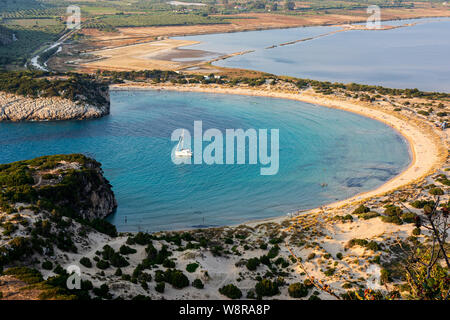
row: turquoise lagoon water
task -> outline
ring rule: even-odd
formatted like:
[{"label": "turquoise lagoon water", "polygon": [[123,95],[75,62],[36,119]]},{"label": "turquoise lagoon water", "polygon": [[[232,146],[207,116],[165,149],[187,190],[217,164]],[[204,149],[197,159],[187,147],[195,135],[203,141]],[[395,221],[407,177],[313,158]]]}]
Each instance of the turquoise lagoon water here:
[{"label": "turquoise lagoon water", "polygon": [[450,19],[441,19],[423,19],[383,22],[388,25],[396,25],[414,22],[419,24],[414,26],[389,30],[366,31],[356,30],[338,33],[295,44],[268,49],[267,47],[291,41],[313,37],[335,31],[337,27],[311,27],[191,36],[177,38],[201,41],[201,44],[184,47],[226,54],[254,49],[254,52],[213,63],[220,66],[264,71],[268,73],[327,81],[348,83],[353,82],[397,88],[417,88],[427,91],[450,92]]},{"label": "turquoise lagoon water", "polygon": [[[306,209],[333,202],[379,186],[403,170],[410,162],[409,147],[399,134],[384,124],[355,114],[294,101],[270,98],[228,95],[158,91],[134,92],[111,92],[111,115],[98,120],[38,123],[0,123],[0,164],[49,154],[82,153],[92,156],[102,163],[105,174],[112,184],[119,204],[117,212],[109,218],[121,231],[152,231],[236,224],[249,220],[277,216],[300,209]],[[280,129],[280,161],[279,174],[272,176],[260,176],[260,165],[174,165],[169,154],[176,143],[170,141],[171,132],[178,127],[192,131],[194,120],[202,120],[204,129],[217,128],[224,132],[226,128]]]}]

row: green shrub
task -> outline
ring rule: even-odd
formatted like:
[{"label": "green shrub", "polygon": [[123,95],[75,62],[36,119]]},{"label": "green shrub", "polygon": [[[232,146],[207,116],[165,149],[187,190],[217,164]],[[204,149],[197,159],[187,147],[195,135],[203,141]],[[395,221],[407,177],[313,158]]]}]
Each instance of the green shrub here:
[{"label": "green shrub", "polygon": [[88,268],[91,268],[92,266],[92,264],[89,258],[86,257],[82,257],[80,260],[80,264]]},{"label": "green shrub", "polygon": [[435,204],[435,202],[433,201],[421,200],[417,200],[409,204],[415,208],[422,208],[426,205],[434,206]]},{"label": "green shrub", "polygon": [[343,256],[342,253],[338,252],[336,255],[337,259],[342,260]]},{"label": "green shrub", "polygon": [[342,286],[342,288],[347,289],[348,289],[352,288],[352,284],[348,282],[344,283]]},{"label": "green shrub", "polygon": [[186,266],[186,271],[190,272],[191,273],[195,272],[199,266],[199,264],[197,263],[191,263]]},{"label": "green shrub", "polygon": [[405,223],[414,223],[417,216],[415,213],[410,212],[406,212],[401,215],[401,216],[402,221]]},{"label": "green shrub", "polygon": [[260,264],[260,260],[259,259],[255,257],[248,260],[246,264],[247,269],[251,271],[255,271]]},{"label": "green shrub", "polygon": [[133,243],[126,243],[129,244],[133,244],[135,243],[141,245],[147,245],[152,243],[152,236],[149,234],[141,232],[138,232],[130,242],[135,242]]},{"label": "green shrub", "polygon": [[366,246],[366,248],[371,249],[369,250],[375,251],[375,252],[380,250],[380,248],[376,241],[370,241]]},{"label": "green shrub", "polygon": [[413,229],[412,234],[412,235],[417,236],[421,234],[421,232],[420,228],[417,228],[417,227]]},{"label": "green shrub", "polygon": [[315,258],[316,254],[313,252],[309,254],[307,258],[307,260],[311,260]]},{"label": "green shrub", "polygon": [[240,299],[242,296],[242,292],[239,288],[232,284],[228,284],[219,289],[219,293],[231,299]]},{"label": "green shrub", "polygon": [[255,287],[255,291],[257,295],[261,297],[264,296],[272,296],[276,295],[280,293],[277,282],[274,282],[268,279],[263,279],[257,283]]},{"label": "green shrub", "polygon": [[269,241],[270,244],[275,244],[273,245],[281,243],[283,240],[280,238],[274,237],[276,238],[271,238]]},{"label": "green shrub", "polygon": [[165,287],[165,282],[160,282],[155,286],[155,290],[160,293],[164,293]]},{"label": "green shrub", "polygon": [[348,242],[348,246],[351,247],[355,246],[353,245],[358,245],[364,247],[368,244],[368,241],[364,239],[352,239]]},{"label": "green shrub", "polygon": [[166,258],[163,263],[163,265],[162,263],[163,267],[170,268],[175,268],[176,264],[175,261]]},{"label": "green shrub", "polygon": [[358,214],[356,215],[360,214],[365,213],[370,211],[370,208],[367,207],[361,204],[359,207],[354,210],[352,214]]},{"label": "green shrub", "polygon": [[[189,286],[189,282],[188,278],[184,275],[182,271],[174,269],[169,269],[165,271],[163,276],[163,280],[170,284],[175,288],[180,289]],[[156,273],[155,275],[155,281],[156,279]]]},{"label": "green shrub", "polygon": [[430,189],[429,192],[431,195],[438,196],[444,195],[444,191],[440,188],[437,187]]},{"label": "green shrub", "polygon": [[383,268],[380,271],[380,284],[383,285],[391,281],[390,274],[388,270]]},{"label": "green shrub", "polygon": [[199,279],[195,279],[192,284],[192,286],[198,289],[203,289],[204,287],[204,286],[201,280]]},{"label": "green shrub", "polygon": [[120,254],[124,255],[133,254],[137,252],[137,250],[132,248],[125,245],[122,245],[119,250]]},{"label": "green shrub", "polygon": [[270,258],[266,255],[264,255],[259,258],[259,259],[261,263],[265,265],[270,266],[271,264]]},{"label": "green shrub", "polygon": [[51,262],[47,260],[42,263],[42,268],[46,270],[51,270],[53,269],[53,265],[52,262]]},{"label": "green shrub", "polygon": [[109,262],[104,260],[101,260],[96,263],[96,267],[102,270],[104,270],[110,267],[110,266]]},{"label": "green shrub", "polygon": [[306,297],[308,294],[308,289],[304,284],[300,283],[294,283],[289,285],[288,290],[289,296],[295,298],[299,298]]},{"label": "green shrub", "polygon": [[401,219],[397,216],[382,216],[381,219],[384,222],[389,223],[393,223],[399,225],[401,225],[403,223]]},{"label": "green shrub", "polygon": [[276,245],[272,247],[269,251],[267,255],[269,259],[273,259],[274,258],[278,255],[279,251],[279,247],[280,246]]},{"label": "green shrub", "polygon": [[400,216],[402,213],[401,207],[400,209],[399,207],[392,205],[387,205],[384,214],[388,216]]},{"label": "green shrub", "polygon": [[104,298],[108,298],[109,296],[109,288],[106,284],[102,284],[99,288],[94,288],[93,290],[94,294],[98,296],[99,297]]},{"label": "green shrub", "polygon": [[376,212],[372,211],[368,212],[367,212],[360,215],[360,219],[361,218],[365,220],[371,219],[376,217],[380,216],[380,214]]},{"label": "green shrub", "polygon": [[130,266],[129,265],[129,262],[121,255],[119,253],[115,252],[110,258],[111,265],[117,268]]},{"label": "green shrub", "polygon": [[165,281],[165,276],[163,271],[161,270],[156,270],[155,275],[155,281],[157,282],[161,282]]},{"label": "green shrub", "polygon": [[334,274],[336,270],[335,268],[329,268],[323,273],[327,276],[331,276],[334,275]]}]

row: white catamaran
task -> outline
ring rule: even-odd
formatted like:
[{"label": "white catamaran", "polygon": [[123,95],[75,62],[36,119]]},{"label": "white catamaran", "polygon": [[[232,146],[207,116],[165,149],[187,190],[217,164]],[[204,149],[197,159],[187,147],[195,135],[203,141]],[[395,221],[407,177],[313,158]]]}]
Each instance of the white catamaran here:
[{"label": "white catamaran", "polygon": [[184,130],[183,128],[182,134],[179,140],[177,147],[175,151],[175,156],[178,157],[192,157],[192,153],[191,150],[186,148],[186,149],[183,148],[184,140]]}]

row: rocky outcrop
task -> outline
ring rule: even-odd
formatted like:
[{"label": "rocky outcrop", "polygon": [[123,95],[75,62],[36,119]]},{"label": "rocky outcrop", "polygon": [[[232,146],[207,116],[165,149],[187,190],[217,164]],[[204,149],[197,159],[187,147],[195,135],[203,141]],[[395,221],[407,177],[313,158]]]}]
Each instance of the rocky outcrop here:
[{"label": "rocky outcrop", "polygon": [[[102,219],[114,212],[117,206],[116,200],[109,181],[104,176],[99,162],[80,154],[58,155],[41,157],[31,160],[21,161],[5,165],[0,165],[0,190],[8,190],[6,194],[0,194],[0,203],[7,204],[13,208],[20,202],[27,203],[47,212],[55,211],[65,215],[90,221],[97,219]],[[24,196],[23,190],[28,190]]]},{"label": "rocky outcrop", "polygon": [[82,218],[87,220],[102,219],[114,212],[117,207],[117,203],[110,183],[103,175],[103,171],[100,164],[94,160],[88,159],[83,166],[83,169],[79,171],[78,181],[73,191],[76,193],[76,197],[80,201],[77,203],[73,203],[74,209]]},{"label": "rocky outcrop", "polygon": [[51,260],[58,256],[58,252],[69,252],[76,253],[90,242],[117,236],[117,229],[111,224],[103,219],[115,211],[117,204],[111,185],[103,175],[100,163],[81,154],[47,156],[6,164],[0,164],[0,272],[5,265],[14,266],[19,262],[23,264],[32,264],[35,254],[47,256]]},{"label": "rocky outcrop", "polygon": [[67,120],[80,120],[98,118],[109,114],[110,109],[109,100],[109,92],[103,92],[99,93],[108,102],[101,105],[96,105],[82,101],[74,101],[59,97],[40,97],[36,98],[26,97],[10,93],[0,92],[0,121],[10,121],[14,122],[23,121],[44,121]]}]

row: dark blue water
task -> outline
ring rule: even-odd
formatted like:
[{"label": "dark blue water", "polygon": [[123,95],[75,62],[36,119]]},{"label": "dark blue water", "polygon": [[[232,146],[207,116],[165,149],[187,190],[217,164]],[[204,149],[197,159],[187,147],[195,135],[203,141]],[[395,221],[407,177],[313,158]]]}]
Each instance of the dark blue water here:
[{"label": "dark blue water", "polygon": [[[396,132],[382,123],[354,114],[294,101],[268,98],[212,94],[149,91],[145,92],[112,92],[111,115],[99,120],[38,123],[0,123],[0,164],[44,155],[66,153],[84,153],[92,156],[102,163],[105,174],[112,184],[119,204],[117,212],[110,219],[121,231],[140,230],[160,230],[189,228],[201,225],[213,226],[240,223],[248,220],[278,216],[294,210],[311,208],[375,188],[404,169],[410,160],[407,144]],[[194,120],[202,120],[204,129],[215,128],[223,130],[230,128],[280,129],[280,159],[279,174],[271,176],[260,176],[260,165],[176,165],[172,163],[170,153],[176,143],[169,141],[173,129],[184,128],[192,131]],[[324,189],[322,183],[329,184]]]},{"label": "dark blue water", "polygon": [[402,25],[408,23],[419,23],[414,26],[388,30],[367,31],[357,30],[337,33],[309,41],[268,49],[269,46],[328,33],[339,29],[335,27],[313,27],[271,30],[192,36],[180,38],[203,42],[188,48],[227,53],[254,50],[254,52],[219,61],[213,64],[225,67],[258,70],[278,75],[283,75],[327,81],[348,83],[353,82],[396,88],[417,88],[428,91],[450,92],[450,19],[443,19],[425,19],[385,22],[386,25]]}]

